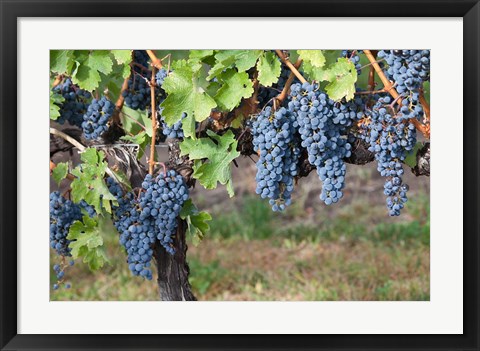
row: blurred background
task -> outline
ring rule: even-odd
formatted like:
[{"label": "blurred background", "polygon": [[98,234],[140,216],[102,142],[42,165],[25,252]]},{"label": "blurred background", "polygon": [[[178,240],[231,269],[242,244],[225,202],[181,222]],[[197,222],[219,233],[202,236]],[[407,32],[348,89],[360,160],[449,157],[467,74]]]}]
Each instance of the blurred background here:
[{"label": "blurred background", "polygon": [[[200,210],[210,212],[213,218],[210,224],[211,229],[199,246],[195,247],[188,237],[189,248],[187,256],[191,271],[190,280],[197,300],[272,300],[276,301],[315,300],[430,300],[430,234],[429,177],[415,177],[406,167],[404,181],[410,185],[409,200],[400,217],[388,217],[383,190],[384,179],[377,173],[375,162],[362,166],[348,165],[344,198],[337,204],[326,206],[319,199],[321,183],[315,172],[299,181],[293,195],[293,204],[283,213],[272,212],[267,202],[255,194],[255,164],[251,159],[240,157],[233,171],[235,197],[230,200],[223,186],[207,191],[199,183],[190,195]],[[66,281],[71,282],[73,288],[51,291],[51,300],[136,300],[140,301],[159,300],[156,282],[132,276],[128,268],[125,255],[118,242],[118,235],[113,228],[103,234],[111,263],[98,272],[90,272],[87,266],[78,262],[66,271]],[[51,251],[51,286],[56,282],[52,266],[59,258]]]}]

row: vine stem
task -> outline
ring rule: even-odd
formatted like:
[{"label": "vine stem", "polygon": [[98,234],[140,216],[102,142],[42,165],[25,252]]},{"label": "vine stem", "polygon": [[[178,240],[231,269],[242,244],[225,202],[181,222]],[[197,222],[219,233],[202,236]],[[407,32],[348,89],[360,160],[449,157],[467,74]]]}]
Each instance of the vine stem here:
[{"label": "vine stem", "polygon": [[63,79],[63,75],[61,74],[59,75],[57,75],[53,83],[52,84],[52,89],[59,85],[62,81]]},{"label": "vine stem", "polygon": [[155,77],[155,70],[156,66],[152,66],[152,73],[150,85],[151,94],[152,126],[152,135],[150,152],[149,167],[149,174],[153,176],[153,172],[155,163],[155,146],[157,127],[156,111],[155,90],[155,84],[156,86]]},{"label": "vine stem", "polygon": [[146,50],[146,51],[152,62],[153,67],[154,67],[160,70],[161,69],[163,68],[163,65],[160,59],[156,57],[155,52],[154,54],[153,50]]},{"label": "vine stem", "polygon": [[298,70],[284,54],[281,50],[275,50],[275,51],[278,56],[282,61],[301,82],[303,83],[307,82],[305,78],[302,76]]},{"label": "vine stem", "polygon": [[379,89],[381,90],[377,90],[369,91],[371,90],[365,91],[358,91],[353,94],[357,95],[371,95],[373,94],[384,93],[388,91],[385,89]]},{"label": "vine stem", "polygon": [[78,149],[82,152],[87,148],[79,142],[78,141],[67,134],[54,128],[50,128],[50,134],[52,134],[60,137],[67,141]]},{"label": "vine stem", "polygon": [[[79,142],[78,141],[67,134],[54,128],[50,128],[50,134],[55,135],[62,138],[67,141],[74,146],[81,152],[85,151],[86,147]],[[106,169],[106,173],[111,177],[115,179],[117,179],[117,177],[111,169],[107,167]]]},{"label": "vine stem", "polygon": [[[293,82],[295,78],[295,75],[293,71],[289,74],[289,76],[282,91],[276,98],[277,101],[280,105],[284,100],[288,94],[290,87]],[[294,65],[294,66],[298,71],[298,69],[301,65],[303,61],[303,60],[299,58]]]},{"label": "vine stem", "polygon": [[[372,64],[370,67],[368,81],[369,90],[372,91],[374,91],[375,87],[375,69]],[[377,54],[377,51],[372,51],[372,54],[375,58]]]},{"label": "vine stem", "polygon": [[[402,100],[400,96],[392,84],[385,75],[383,71],[376,60],[374,56],[370,50],[364,50],[365,55],[371,63],[380,79],[384,85],[386,91],[396,100],[397,104],[401,106]],[[429,139],[429,134],[425,125],[424,125],[414,118],[409,120],[415,125],[416,129],[422,133],[425,137]]]},{"label": "vine stem", "polygon": [[115,104],[115,110],[112,117],[113,118],[113,122],[118,125],[120,124],[120,111],[122,110],[124,103],[125,99],[122,93],[128,89],[128,82],[130,75],[129,77],[125,78],[118,98]]},{"label": "vine stem", "polygon": [[146,127],[135,119],[129,115],[125,113],[123,115],[137,125],[144,131],[146,131]]}]

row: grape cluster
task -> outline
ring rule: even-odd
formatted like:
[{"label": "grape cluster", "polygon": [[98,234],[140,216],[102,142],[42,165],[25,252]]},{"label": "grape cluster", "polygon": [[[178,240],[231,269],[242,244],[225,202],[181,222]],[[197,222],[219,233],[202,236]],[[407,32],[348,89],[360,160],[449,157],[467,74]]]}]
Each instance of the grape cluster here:
[{"label": "grape cluster", "polygon": [[292,85],[288,107],[298,121],[301,140],[301,146],[307,150],[309,163],[315,167],[322,182],[322,192],[319,198],[328,205],[338,202],[343,196],[342,190],[345,184],[346,166],[342,158],[351,156],[351,147],[347,137],[347,132],[353,121],[363,116],[360,102],[355,101],[347,103],[336,103],[314,85],[305,82],[303,85],[297,84]]},{"label": "grape cluster", "polygon": [[360,62],[360,58],[359,54],[363,52],[362,50],[343,50],[341,54],[341,56],[347,58],[354,64],[358,75],[362,74],[361,73],[361,68],[362,66]]},{"label": "grape cluster", "polygon": [[175,123],[170,127],[166,124],[164,119],[162,115],[161,119],[162,131],[163,135],[167,137],[168,138],[183,138],[184,136],[182,127],[182,120],[188,116],[184,113],[182,113],[181,120],[180,120]]},{"label": "grape cluster", "polygon": [[152,280],[151,264],[150,262],[153,255],[153,251],[152,247],[155,241],[155,235],[149,222],[143,223],[140,222],[140,208],[136,197],[133,192],[124,192],[118,183],[112,178],[108,178],[107,183],[110,192],[117,198],[118,206],[113,207],[114,211],[113,216],[115,226],[120,235],[120,244],[127,250],[127,260],[130,270],[134,275],[144,277],[149,280]]},{"label": "grape cluster", "polygon": [[88,139],[96,139],[100,137],[108,128],[108,122],[113,114],[115,108],[113,103],[103,96],[100,100],[93,99],[91,104],[88,107],[87,111],[83,117],[83,121],[82,126],[85,138]]},{"label": "grape cluster", "polygon": [[[74,261],[72,260],[69,261],[68,265],[62,260],[62,264],[56,264],[52,267],[56,275],[57,279],[57,283],[53,284],[53,290],[58,290],[64,281],[66,269],[74,265]],[[64,286],[67,290],[71,288],[71,284],[69,283],[65,283]]]},{"label": "grape cluster", "polygon": [[257,168],[256,180],[257,184],[256,191],[262,198],[268,198],[273,211],[281,211],[291,204],[291,197],[294,187],[294,177],[298,175],[298,161],[300,154],[300,149],[298,146],[296,131],[296,122],[289,110],[283,107],[275,112],[268,105],[256,118],[252,123],[252,129],[254,150],[258,153],[260,157],[256,164]]},{"label": "grape cluster", "polygon": [[96,212],[93,206],[89,205],[86,201],[82,199],[79,203],[80,208],[84,210],[90,218],[92,218],[96,216]]},{"label": "grape cluster", "polygon": [[163,84],[165,79],[168,75],[167,70],[166,71],[163,67],[161,70],[160,68],[156,74],[156,83],[157,87],[161,87]]},{"label": "grape cluster", "polygon": [[75,220],[81,220],[82,216],[81,210],[79,206],[71,201],[66,199],[57,191],[50,194],[50,244],[51,248],[56,250],[57,254],[63,256],[71,256],[70,251],[71,249],[67,246],[71,243],[67,238],[70,226]]},{"label": "grape cluster", "polygon": [[67,121],[72,125],[81,127],[83,120],[83,116],[88,108],[88,101],[91,97],[90,93],[75,86],[70,79],[65,79],[65,81],[56,86],[53,90],[61,94],[65,100],[60,106],[60,116],[56,121],[61,124],[63,124]]},{"label": "grape cluster", "polygon": [[394,111],[391,106],[391,100],[388,96],[379,99],[371,110],[367,110],[368,122],[361,125],[364,130],[363,138],[369,145],[369,150],[375,154],[375,158],[377,162],[377,169],[386,179],[384,186],[384,192],[387,197],[387,207],[391,216],[399,216],[400,212],[407,200],[406,194],[409,189],[408,185],[403,183],[402,178],[404,172],[402,164],[406,157],[408,152],[412,150],[416,142],[416,129],[413,123],[401,115],[394,116]]},{"label": "grape cluster", "polygon": [[149,67],[149,62],[148,64],[149,57],[146,51],[147,50],[133,50],[133,62],[143,66],[143,68],[138,66],[139,65],[133,65],[133,67],[134,71],[140,73],[144,70]]},{"label": "grape cluster", "polygon": [[420,119],[423,115],[423,109],[419,99],[419,89],[422,88],[423,82],[430,79],[429,73],[430,69],[430,50],[383,50],[378,53],[378,58],[384,58],[389,67],[385,73],[389,79],[396,83],[395,88],[402,98],[402,106],[400,112],[397,116],[403,115],[406,118],[415,118]]},{"label": "grape cluster", "polygon": [[142,185],[143,191],[139,201],[142,211],[140,217],[141,220],[150,219],[155,225],[158,240],[161,244],[170,254],[174,254],[173,242],[172,238],[176,231],[177,225],[177,218],[184,203],[189,197],[188,189],[181,175],[170,169],[166,174],[160,173],[155,179],[150,175],[146,176]]},{"label": "grape cluster", "polygon": [[118,200],[118,206],[114,206],[114,223],[120,235],[120,242],[125,248],[127,252],[129,268],[134,275],[144,277],[148,280],[152,280],[151,262],[153,251],[152,247],[157,239],[169,254],[174,254],[173,239],[177,226],[177,219],[184,202],[189,198],[188,189],[181,175],[172,170],[166,174],[160,173],[155,179],[150,175],[146,176],[142,184],[142,190],[139,197],[130,192],[124,193],[120,186],[110,177],[107,181],[110,191]]},{"label": "grape cluster", "polygon": [[126,90],[122,92],[122,95],[125,99],[125,104],[132,109],[137,110],[144,110],[151,106],[151,92],[149,83],[147,78],[149,76],[148,72],[144,77],[140,74],[133,73],[128,82],[128,86]]}]

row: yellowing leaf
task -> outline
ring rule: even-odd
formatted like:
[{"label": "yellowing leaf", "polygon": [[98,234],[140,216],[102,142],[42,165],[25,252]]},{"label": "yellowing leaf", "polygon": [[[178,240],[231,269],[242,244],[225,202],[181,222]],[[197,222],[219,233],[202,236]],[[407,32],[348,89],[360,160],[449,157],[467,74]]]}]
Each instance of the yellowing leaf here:
[{"label": "yellowing leaf", "polygon": [[347,101],[352,99],[354,97],[355,89],[355,85],[357,78],[357,72],[355,66],[352,62],[345,58],[340,58],[336,64],[332,65],[328,72],[329,83],[325,89],[331,99],[338,101],[345,97]]},{"label": "yellowing leaf", "polygon": [[322,50],[297,50],[297,52],[300,57],[303,61],[308,62],[314,67],[319,68],[323,67],[326,61],[326,60],[323,54]]}]

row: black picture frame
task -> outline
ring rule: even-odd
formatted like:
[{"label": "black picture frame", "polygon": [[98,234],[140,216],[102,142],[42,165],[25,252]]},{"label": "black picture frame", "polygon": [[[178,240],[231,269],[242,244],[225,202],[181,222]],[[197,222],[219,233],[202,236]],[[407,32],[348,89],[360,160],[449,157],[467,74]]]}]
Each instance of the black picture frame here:
[{"label": "black picture frame", "polygon": [[[480,54],[480,5],[478,0],[418,0],[414,1],[360,0],[310,0],[242,1],[198,0],[78,1],[62,0],[16,1],[0,0],[1,22],[1,40],[0,131],[1,135],[0,198],[1,223],[0,244],[1,255],[0,264],[0,346],[1,350],[172,350],[192,349],[197,350],[241,350],[245,349],[268,350],[311,350],[480,350],[479,305],[479,205],[478,189],[479,179],[479,156]],[[17,18],[22,17],[102,17],[245,16],[374,17],[463,17],[463,44],[464,168],[464,268],[464,312],[464,333],[460,335],[33,335],[17,334],[17,199],[17,153],[16,148],[18,132],[15,117],[17,113],[16,95],[17,87]]]}]

